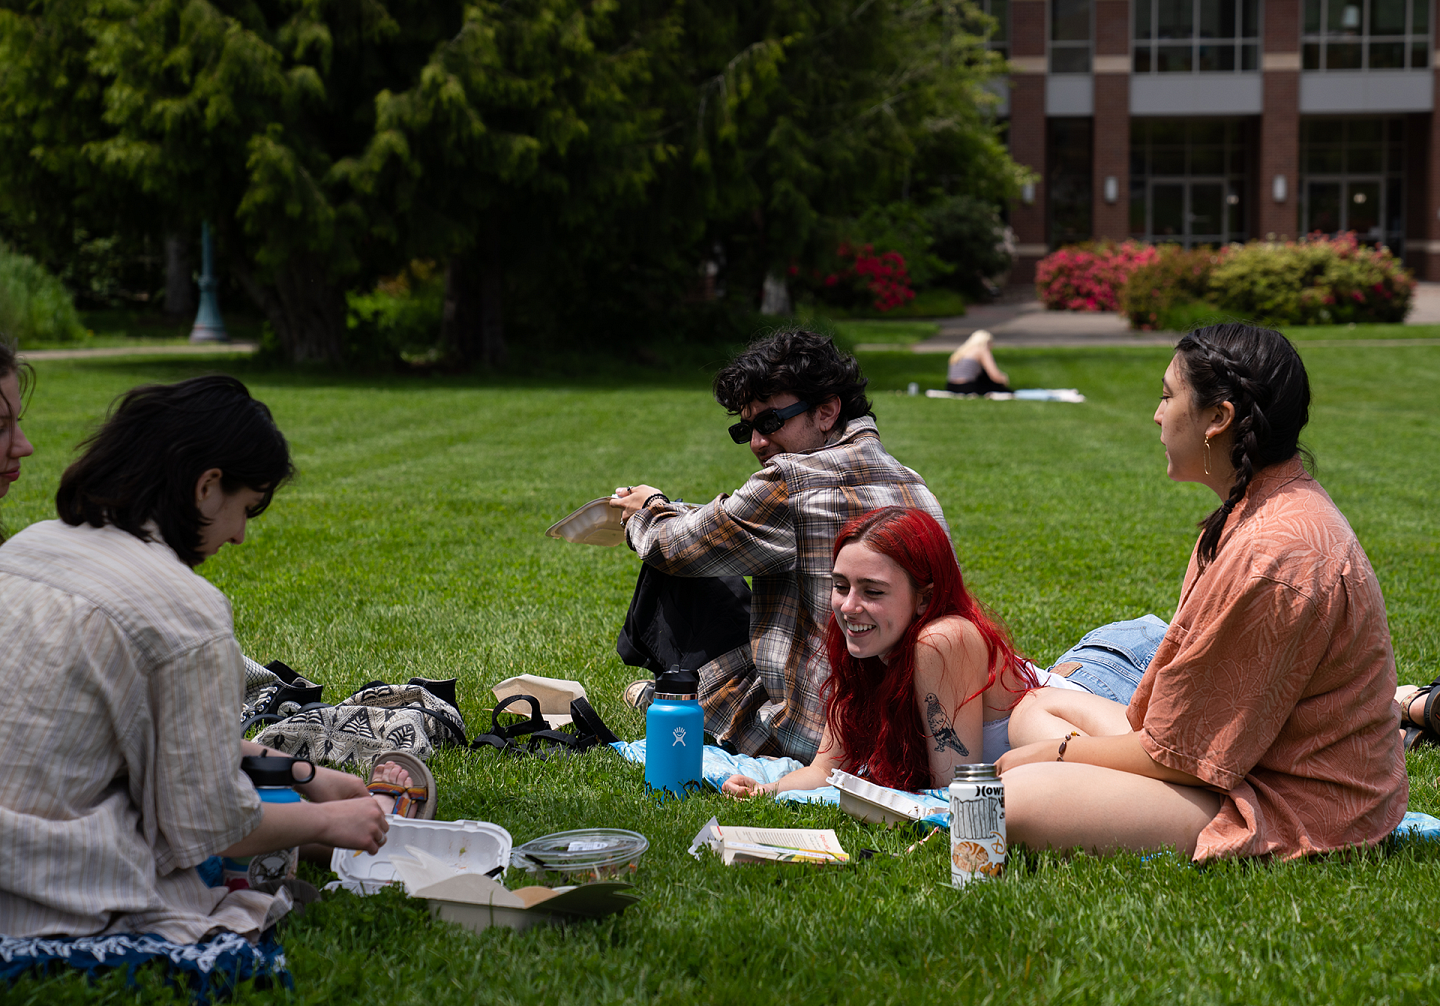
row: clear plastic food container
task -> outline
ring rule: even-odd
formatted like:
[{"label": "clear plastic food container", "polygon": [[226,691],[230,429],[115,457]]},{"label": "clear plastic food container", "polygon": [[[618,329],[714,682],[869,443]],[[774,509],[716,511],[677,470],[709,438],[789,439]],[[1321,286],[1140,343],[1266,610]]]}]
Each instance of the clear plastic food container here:
[{"label": "clear plastic food container", "polygon": [[621,522],[622,511],[609,505],[611,497],[602,497],[585,504],[548,528],[545,535],[576,543],[612,547],[622,544],[625,540],[624,526]]},{"label": "clear plastic food container", "polygon": [[548,886],[575,885],[601,880],[628,880],[637,872],[639,860],[648,847],[648,840],[642,834],[620,829],[582,829],[546,835],[517,847],[511,857],[511,864],[536,876],[537,882]]}]

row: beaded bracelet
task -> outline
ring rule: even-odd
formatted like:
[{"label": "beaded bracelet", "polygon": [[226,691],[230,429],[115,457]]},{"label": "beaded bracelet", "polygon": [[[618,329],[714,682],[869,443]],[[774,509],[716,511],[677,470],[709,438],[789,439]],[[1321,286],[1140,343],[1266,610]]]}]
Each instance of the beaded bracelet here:
[{"label": "beaded bracelet", "polygon": [[647,498],[642,505],[642,509],[647,508],[657,499],[662,500],[667,503],[671,502],[667,496],[661,492],[656,492]]},{"label": "beaded bracelet", "polygon": [[1070,740],[1081,735],[1076,730],[1063,738],[1059,745],[1056,762],[1063,762],[1064,755]]}]

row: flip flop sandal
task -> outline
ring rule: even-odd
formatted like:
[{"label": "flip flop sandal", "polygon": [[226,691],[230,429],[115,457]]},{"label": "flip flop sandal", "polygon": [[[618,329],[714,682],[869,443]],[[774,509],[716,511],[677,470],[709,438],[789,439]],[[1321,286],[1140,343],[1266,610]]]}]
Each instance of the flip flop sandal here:
[{"label": "flip flop sandal", "polygon": [[[392,813],[396,816],[429,820],[434,818],[436,810],[437,787],[432,773],[421,760],[405,752],[394,751],[381,754],[376,758],[367,787],[372,795],[386,795],[395,797],[395,803]],[[409,787],[394,783],[373,780],[374,768],[385,762],[397,764],[410,775],[411,783]]]},{"label": "flip flop sandal", "polygon": [[[1437,696],[1440,696],[1440,676],[1429,684],[1422,686],[1404,699],[1403,713],[1406,718],[1404,722],[1404,749],[1409,750],[1421,746],[1440,746],[1440,716],[1437,716],[1435,707]],[[1425,700],[1421,709],[1420,724],[1410,723],[1408,718],[1412,711],[1415,701],[1423,696]]]}]

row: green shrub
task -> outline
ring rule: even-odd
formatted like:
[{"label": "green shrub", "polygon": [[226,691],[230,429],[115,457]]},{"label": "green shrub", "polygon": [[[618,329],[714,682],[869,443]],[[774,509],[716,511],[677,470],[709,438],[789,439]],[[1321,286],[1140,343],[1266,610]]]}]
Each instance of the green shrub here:
[{"label": "green shrub", "polygon": [[8,335],[22,346],[39,342],[66,341],[84,338],[86,334],[70,294],[59,280],[34,259],[15,252],[0,242],[0,334]]},{"label": "green shrub", "polygon": [[1403,322],[1414,291],[1414,279],[1388,248],[1374,248],[1359,243],[1352,232],[1333,238],[1315,236],[1296,242],[1277,243],[1255,242],[1223,249],[1210,274],[1211,297],[1217,306],[1240,317],[1265,325]]},{"label": "green shrub", "polygon": [[1189,319],[1198,312],[1215,311],[1204,302],[1211,291],[1210,278],[1213,267],[1220,262],[1219,253],[1208,248],[1185,250],[1174,244],[1159,247],[1159,257],[1135,270],[1123,286],[1119,300],[1120,310],[1128,316],[1131,327],[1144,330],[1184,330],[1195,323]]},{"label": "green shrub", "polygon": [[1415,281],[1389,250],[1360,244],[1352,232],[1332,238],[1316,235],[1294,243],[1255,242],[1218,249],[1182,250],[1174,246],[1163,247],[1158,258],[1132,273],[1123,290],[1121,305],[1133,328],[1183,331],[1222,320],[1239,319],[1272,326],[1315,324],[1402,322],[1408,312]]},{"label": "green shrub", "polygon": [[383,279],[368,293],[347,293],[349,342],[348,357],[362,364],[388,364],[402,359],[415,360],[438,354],[444,303],[444,272],[431,261],[415,261],[394,277]]},{"label": "green shrub", "polygon": [[969,195],[958,195],[941,199],[922,210],[932,238],[931,252],[951,267],[949,274],[937,282],[958,291],[973,300],[995,293],[993,280],[1007,272],[1013,263],[1004,225],[995,206]]}]

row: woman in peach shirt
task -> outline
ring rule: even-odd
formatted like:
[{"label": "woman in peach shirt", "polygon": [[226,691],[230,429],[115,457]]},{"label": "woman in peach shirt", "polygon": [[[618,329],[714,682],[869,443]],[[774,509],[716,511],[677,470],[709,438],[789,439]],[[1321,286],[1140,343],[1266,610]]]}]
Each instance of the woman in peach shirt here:
[{"label": "woman in peach shirt", "polygon": [[1396,673],[1383,599],[1368,559],[1342,514],[1300,463],[1299,435],[1308,420],[1309,382],[1297,352],[1281,334],[1236,323],[1196,330],[1182,339],[1164,378],[1157,414],[1171,478],[1210,486],[1223,502],[1205,521],[1189,566],[1176,615],[1128,707],[1093,695],[1043,688],[1024,697],[1011,718],[1012,750],[998,762],[1006,785],[1009,835],[1028,846],[1097,851],[1173,847],[1198,861],[1223,856],[1297,856],[1378,842],[1400,824],[1409,793],[1395,705]]}]

